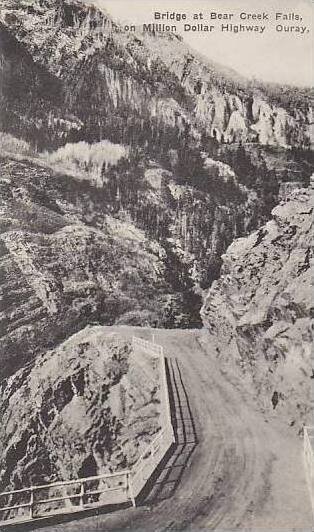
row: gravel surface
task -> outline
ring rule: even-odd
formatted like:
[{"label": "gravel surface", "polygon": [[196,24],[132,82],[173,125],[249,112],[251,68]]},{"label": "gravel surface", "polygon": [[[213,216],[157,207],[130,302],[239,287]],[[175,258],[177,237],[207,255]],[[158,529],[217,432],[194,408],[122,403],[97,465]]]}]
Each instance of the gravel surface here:
[{"label": "gravel surface", "polygon": [[[138,507],[120,510],[110,513],[104,512],[88,516],[67,518],[66,522],[40,523],[46,530],[80,532],[129,529],[144,530],[170,530],[197,529],[261,531],[312,531],[312,514],[304,470],[302,441],[281,421],[274,419],[267,420],[251,400],[253,396],[245,381],[230,372],[221,373],[216,357],[202,347],[202,331],[155,330],[155,341],[163,345],[168,359],[169,375],[172,389],[171,398],[174,425],[177,433],[177,446],[173,454],[163,465],[151,491],[140,501]],[[152,339],[151,330],[124,328],[119,329],[122,335],[138,334],[148,339]]]}]

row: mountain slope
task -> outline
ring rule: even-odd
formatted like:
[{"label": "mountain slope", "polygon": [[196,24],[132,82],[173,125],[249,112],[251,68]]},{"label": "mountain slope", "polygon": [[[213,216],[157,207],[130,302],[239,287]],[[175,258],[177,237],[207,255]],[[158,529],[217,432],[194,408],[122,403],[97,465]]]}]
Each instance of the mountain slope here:
[{"label": "mountain slope", "polygon": [[99,190],[94,188],[87,182],[81,182],[32,164],[1,159],[1,294],[2,298],[1,315],[1,377],[11,374],[39,353],[53,347],[70,334],[77,331],[92,321],[99,323],[114,323],[116,319],[131,311],[135,322],[159,320],[171,289],[165,278],[164,252],[157,242],[150,241],[143,232],[131,224],[114,219],[104,208]]},{"label": "mountain slope", "polygon": [[[169,147],[175,148],[176,138],[184,133],[188,126],[190,138],[198,140],[201,133],[228,142],[253,140],[263,144],[270,144],[282,146],[309,146],[310,107],[308,99],[294,94],[295,105],[291,106],[286,99],[274,101],[263,87],[252,88],[232,73],[209,62],[196,54],[174,35],[130,34],[123,31],[107,14],[83,3],[72,0],[38,0],[30,6],[28,2],[12,0],[3,0],[1,21],[15,38],[27,49],[36,63],[45,67],[64,83],[66,106],[71,113],[80,109],[79,114],[85,125],[83,136],[99,140],[106,137],[115,142],[123,142],[127,139],[142,144],[156,143],[156,129],[169,129],[172,138]],[[164,137],[166,131],[158,131],[159,140],[164,146],[170,139]],[[89,79],[93,79],[93,92],[88,87]]]},{"label": "mountain slope", "polygon": [[58,142],[69,134],[70,130],[78,130],[83,125],[75,116],[69,115],[64,110],[63,101],[64,97],[62,83],[54,75],[49,73],[45,68],[35,63],[32,57],[22,45],[17,42],[4,26],[0,23],[0,74],[1,78],[0,89],[0,130],[10,132],[19,138],[23,138],[32,144],[35,148],[50,142]]},{"label": "mountain slope", "polygon": [[[202,293],[219,275],[221,256],[231,242],[264,224],[278,198],[280,181],[295,178],[306,184],[313,168],[307,145],[309,98],[303,95],[295,111],[279,109],[261,88],[251,88],[234,74],[194,54],[181,39],[171,35],[133,35],[125,33],[107,14],[76,1],[40,0],[34,2],[3,0],[1,10],[2,62],[4,82],[1,86],[1,102],[4,110],[1,128],[19,138],[15,141],[7,134],[0,138],[2,145],[21,149],[21,138],[27,142],[26,151],[35,158],[22,161],[1,159],[2,195],[3,288],[5,307],[3,312],[2,359],[6,360],[3,372],[13,371],[37,353],[54,346],[68,334],[74,333],[90,321],[111,324],[117,321],[173,327],[200,326],[199,312]],[[237,141],[251,140],[252,130],[262,121],[268,132],[264,140],[253,135],[256,144],[239,146]],[[24,318],[14,301],[16,295],[26,313]],[[284,120],[283,127],[276,126],[276,116]],[[289,143],[298,145],[298,149],[284,149]],[[277,146],[263,146],[264,142]]]}]

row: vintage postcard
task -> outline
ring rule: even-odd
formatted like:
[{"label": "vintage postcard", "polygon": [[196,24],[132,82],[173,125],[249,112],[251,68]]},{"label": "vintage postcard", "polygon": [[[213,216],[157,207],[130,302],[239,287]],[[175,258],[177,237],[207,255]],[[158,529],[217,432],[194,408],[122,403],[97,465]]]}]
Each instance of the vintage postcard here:
[{"label": "vintage postcard", "polygon": [[0,0],[0,531],[82,532],[137,531],[312,532],[314,524],[314,369],[312,356],[314,159],[313,154],[313,2],[307,0]]}]

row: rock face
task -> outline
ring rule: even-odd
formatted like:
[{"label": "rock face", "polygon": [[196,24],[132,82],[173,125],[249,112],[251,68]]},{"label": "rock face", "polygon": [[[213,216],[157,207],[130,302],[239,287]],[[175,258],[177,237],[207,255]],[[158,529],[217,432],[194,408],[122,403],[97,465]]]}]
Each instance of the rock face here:
[{"label": "rock face", "polygon": [[[107,13],[74,0],[37,0],[31,3],[13,0],[3,0],[1,12],[1,31],[8,32],[33,60],[36,67],[44,68],[57,81],[53,105],[63,110],[66,129],[61,136],[52,130],[60,128],[55,108],[51,109],[50,131],[52,140],[57,143],[66,137],[71,138],[101,140],[108,137],[114,142],[129,142],[131,136],[138,143],[156,143],[156,134],[162,144],[169,144],[169,132],[174,133],[173,148],[176,136],[188,133],[192,139],[197,140],[201,133],[228,143],[243,141],[254,141],[262,144],[281,146],[309,146],[310,109],[308,98],[290,89],[278,89],[274,87],[252,86],[234,72],[200,57],[183,42],[181,38],[171,34],[130,34],[117,25]],[[38,118],[35,127],[42,132],[46,124],[42,116]],[[71,114],[78,115],[79,121],[71,120],[65,116]],[[89,79],[93,79],[93,92],[89,87]],[[124,117],[126,108],[128,112],[127,124]],[[5,69],[7,63],[5,52],[3,63]]]},{"label": "rock face", "polygon": [[125,469],[133,465],[160,426],[159,369],[158,363],[148,355],[134,354],[130,344],[100,327],[88,327],[60,344],[55,350],[46,353],[2,383],[0,397],[1,424],[0,437],[1,460],[0,465],[0,490],[17,489],[34,484],[40,484],[58,480],[68,480]]},{"label": "rock face", "polygon": [[[309,294],[311,202],[313,190],[301,188],[273,210],[273,220],[263,227],[277,201],[280,185],[292,177],[305,186],[314,167],[309,149],[310,92],[250,84],[236,74],[197,55],[175,35],[127,34],[105,13],[75,0],[2,0],[0,18],[0,147],[6,152],[0,158],[1,211],[0,244],[1,303],[0,318],[0,457],[0,490],[99,474],[132,466],[143,448],[159,428],[158,368],[138,352],[134,357],[129,344],[105,332],[103,324],[151,325],[171,328],[200,326],[201,295],[218,276],[223,255],[222,276],[211,286],[202,311],[203,323],[216,338],[221,362],[235,363],[251,378],[263,407],[272,409],[298,428],[307,419],[310,370]],[[236,240],[223,256],[230,242],[257,229],[250,237]]]},{"label": "rock face", "polygon": [[311,345],[312,341],[310,323],[312,300],[310,287],[313,270],[312,245],[311,240],[313,233],[313,201],[314,193],[313,188],[296,190],[272,211],[272,220],[259,230],[246,238],[236,240],[228,249],[223,258],[223,264],[219,280],[215,281],[209,291],[202,309],[202,317],[206,328],[219,339],[218,349],[221,360],[227,363],[234,361],[246,375],[252,376],[259,400],[263,407],[272,409],[292,425],[299,427],[309,419],[311,366]]},{"label": "rock face", "polygon": [[[270,87],[252,87],[235,73],[196,55],[176,35],[127,34],[106,13],[74,0],[11,0],[2,0],[0,22],[1,85],[0,102],[3,110],[0,114],[0,147],[28,155],[28,160],[1,158],[1,272],[3,276],[0,349],[3,376],[7,376],[33,357],[63,340],[92,321],[101,324],[125,323],[171,327],[201,326],[199,314],[202,293],[219,274],[221,256],[232,241],[262,226],[277,200],[280,181],[290,179],[292,174],[306,185],[313,166],[307,149],[310,100],[308,92],[288,90],[279,95]],[[255,141],[255,152],[251,144],[237,145],[246,141]],[[278,177],[279,168],[288,168]]]},{"label": "rock face", "polygon": [[14,372],[37,354],[54,347],[62,340],[92,322],[110,325],[126,313],[132,311],[134,320],[137,314],[145,321],[145,314],[141,317],[141,312],[146,311],[149,319],[157,319],[171,290],[165,276],[164,252],[158,242],[149,240],[141,230],[133,225],[113,218],[106,209],[101,193],[86,182],[78,181],[67,176],[57,175],[44,168],[27,162],[21,163],[4,159],[1,163],[1,290],[0,330],[1,378]]},{"label": "rock face", "polygon": [[41,66],[35,63],[32,57],[24,47],[16,41],[9,31],[0,24],[0,41],[1,75],[0,98],[1,109],[0,120],[0,127],[2,131],[13,132],[20,139],[24,138],[34,146],[62,143],[62,139],[66,138],[70,133],[74,133],[80,130],[83,124],[77,117],[67,114],[63,104],[63,91],[61,81]]}]

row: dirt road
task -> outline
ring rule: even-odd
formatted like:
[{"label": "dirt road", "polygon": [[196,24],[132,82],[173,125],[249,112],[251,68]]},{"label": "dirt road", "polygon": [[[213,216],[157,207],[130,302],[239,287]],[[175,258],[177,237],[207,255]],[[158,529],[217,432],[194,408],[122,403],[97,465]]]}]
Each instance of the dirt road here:
[{"label": "dirt road", "polygon": [[[293,434],[291,429],[272,420],[265,420],[263,416],[255,407],[244,381],[226,372],[222,372],[216,359],[209,349],[204,350],[200,340],[202,333],[195,331],[177,331],[157,330],[154,340],[165,347],[172,391],[173,422],[177,433],[178,443],[174,453],[163,465],[151,491],[144,497],[138,508],[129,508],[110,513],[95,514],[78,519],[72,516],[69,521],[56,524],[40,524],[48,531],[84,532],[129,529],[148,531],[195,529],[268,531],[293,530],[312,531],[312,515],[304,471],[302,441]],[[135,333],[151,340],[151,331],[140,329]],[[123,334],[133,334],[131,328],[123,328]]]}]

